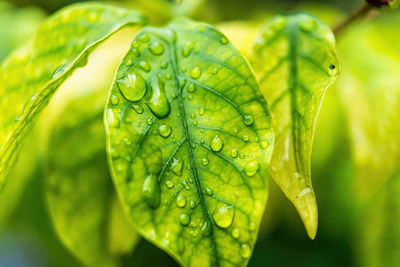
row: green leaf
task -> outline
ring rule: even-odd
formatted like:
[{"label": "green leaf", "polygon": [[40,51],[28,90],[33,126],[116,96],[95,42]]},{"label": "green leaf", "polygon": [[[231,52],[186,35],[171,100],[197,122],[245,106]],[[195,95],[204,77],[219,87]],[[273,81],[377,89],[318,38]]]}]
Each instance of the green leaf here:
[{"label": "green leaf", "polygon": [[284,16],[278,16],[274,18],[262,28],[253,48],[250,60],[258,78],[261,90],[268,101],[273,119],[274,128],[276,136],[276,143],[271,163],[270,171],[273,178],[296,208],[304,224],[310,238],[314,239],[317,229],[317,206],[310,175],[310,161],[312,144],[316,119],[326,90],[336,79],[340,69],[335,49],[334,37],[329,28],[314,17],[304,14],[295,14]]},{"label": "green leaf", "polygon": [[353,157],[356,170],[355,188],[359,197],[367,198],[374,194],[392,176],[394,171],[400,166],[400,141],[399,137],[400,123],[398,116],[400,112],[400,78],[399,74],[400,64],[400,53],[397,45],[400,41],[400,31],[398,27],[400,20],[399,14],[387,15],[371,23],[356,25],[343,35],[339,45],[342,58],[347,70],[338,83],[339,90],[346,113]]},{"label": "green leaf", "polygon": [[47,104],[58,87],[78,68],[86,65],[90,53],[100,44],[115,32],[127,25],[142,23],[143,19],[138,12],[109,4],[91,3],[70,6],[47,19],[40,27],[33,41],[27,46],[11,55],[0,68],[0,167],[0,189],[4,186],[11,166],[15,161],[25,135],[29,132],[30,127]]},{"label": "green leaf", "polygon": [[180,263],[187,266],[245,265],[251,255],[268,195],[267,174],[268,164],[272,153],[273,133],[266,103],[246,61],[222,34],[208,25],[181,19],[173,22],[164,28],[144,28],[132,42],[132,48],[127,54],[119,67],[106,110],[105,118],[108,134],[108,149],[114,181],[118,191],[140,232],[143,236],[168,252]]},{"label": "green leaf", "polygon": [[368,204],[368,209],[360,221],[364,222],[359,232],[361,239],[357,242],[360,261],[361,265],[366,267],[393,266],[399,266],[400,262],[400,255],[399,253],[400,247],[400,172],[398,169],[388,182],[378,192],[371,200]]},{"label": "green leaf", "polygon": [[102,120],[105,100],[104,90],[87,93],[83,96],[72,98],[69,104],[56,104],[60,109],[51,112],[61,113],[50,117],[45,116],[49,125],[46,159],[46,187],[47,203],[54,226],[61,240],[71,252],[87,266],[116,266],[118,260],[122,254],[130,253],[138,240],[138,236],[126,214],[124,214],[116,195],[109,172],[106,153],[104,125]]}]

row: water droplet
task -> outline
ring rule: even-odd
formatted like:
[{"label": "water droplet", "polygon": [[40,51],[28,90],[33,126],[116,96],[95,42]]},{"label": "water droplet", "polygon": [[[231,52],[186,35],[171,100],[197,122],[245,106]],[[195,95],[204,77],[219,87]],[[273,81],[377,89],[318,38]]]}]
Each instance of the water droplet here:
[{"label": "water droplet", "polygon": [[166,185],[168,189],[172,189],[174,187],[175,183],[173,181],[169,180],[167,182],[166,180]]},{"label": "water droplet", "polygon": [[212,140],[210,144],[211,149],[215,152],[218,152],[222,150],[224,144],[223,143],[222,139],[217,135],[212,139]]},{"label": "water droplet", "polygon": [[203,236],[207,237],[212,235],[213,231],[211,225],[212,224],[208,221],[205,221],[202,227],[201,232]]},{"label": "water droplet", "polygon": [[169,115],[170,111],[170,105],[166,96],[165,90],[164,87],[164,82],[160,79],[157,77],[154,81],[154,78],[151,83],[151,96],[150,100],[146,103],[149,108],[154,115],[161,119],[166,117]]},{"label": "water droplet", "polygon": [[114,128],[118,128],[120,126],[120,122],[119,117],[116,110],[114,109],[107,109],[106,118],[109,125]]},{"label": "water droplet", "polygon": [[149,125],[152,125],[153,123],[153,119],[149,118],[147,121],[148,126]]},{"label": "water droplet", "polygon": [[181,67],[181,70],[184,74],[187,70],[187,68],[185,67]]},{"label": "water droplet", "polygon": [[119,103],[119,99],[118,96],[114,95],[112,95],[110,99],[111,104],[113,105],[117,105]]},{"label": "water droplet", "polygon": [[227,228],[232,224],[235,210],[234,207],[225,205],[226,204],[221,204],[223,205],[220,205],[216,212],[213,214],[213,218],[215,222],[219,227],[223,228]]},{"label": "water droplet", "polygon": [[245,158],[245,154],[244,153],[240,153],[239,156],[242,160],[243,159]]},{"label": "water droplet", "polygon": [[184,187],[185,190],[190,191],[191,190],[191,186],[186,182],[188,181],[183,181],[183,183],[182,183]]},{"label": "water droplet", "polygon": [[248,135],[244,135],[242,138],[244,142],[245,140],[245,142],[249,141],[249,139]]},{"label": "water droplet", "polygon": [[196,118],[196,114],[194,113],[192,113],[190,117],[192,118],[190,119],[195,119]]},{"label": "water droplet", "polygon": [[220,42],[223,44],[227,44],[228,43],[228,39],[224,36],[222,38],[221,36]]},{"label": "water droplet", "polygon": [[194,237],[198,236],[199,232],[198,228],[192,230],[191,229],[190,234]]},{"label": "water droplet", "polygon": [[238,129],[236,128],[234,128],[233,131],[233,133],[237,134],[238,133]]},{"label": "water droplet", "polygon": [[201,163],[202,165],[207,166],[209,163],[208,159],[206,158],[202,158]]},{"label": "water droplet", "polygon": [[200,77],[201,75],[201,69],[198,67],[196,67],[192,69],[190,73],[190,76],[194,79],[196,79]]},{"label": "water droplet", "polygon": [[243,117],[243,121],[245,125],[250,126],[254,123],[254,120],[252,116],[248,114],[247,114]]},{"label": "water droplet", "polygon": [[214,75],[218,73],[218,69],[217,68],[213,68],[212,73]]},{"label": "water droplet", "polygon": [[232,149],[231,153],[231,157],[236,158],[238,155],[238,150],[236,149]]},{"label": "water droplet", "polygon": [[157,208],[160,204],[160,190],[159,183],[157,177],[157,175],[153,174],[149,174],[146,178],[144,182],[142,187],[142,191],[143,197],[146,203],[152,208]]},{"label": "water droplet", "polygon": [[239,229],[235,228],[236,229],[233,229],[232,233],[232,237],[236,239],[239,238],[240,234],[240,233]]},{"label": "water droplet", "polygon": [[146,72],[150,72],[151,71],[151,67],[149,63],[146,61],[140,61],[139,63],[139,67]]},{"label": "water droplet", "polygon": [[187,91],[191,93],[193,93],[196,89],[196,88],[195,84],[189,84],[187,87]]},{"label": "water droplet", "polygon": [[300,23],[300,28],[305,31],[308,32],[309,32],[315,29],[317,25],[317,23],[315,19],[311,18],[308,18],[304,20]]},{"label": "water droplet", "polygon": [[164,124],[160,126],[158,130],[159,135],[165,138],[169,137],[172,131],[171,127],[167,125]]},{"label": "water droplet", "polygon": [[260,143],[261,148],[265,149],[269,147],[269,142],[266,140],[262,140]]},{"label": "water droplet", "polygon": [[240,255],[244,258],[249,258],[251,254],[251,250],[249,246],[250,245],[244,244],[242,244],[240,248]]},{"label": "water droplet", "polygon": [[176,199],[176,205],[180,208],[182,208],[186,206],[186,202],[187,202],[185,197],[181,192]]},{"label": "water droplet", "polygon": [[149,35],[145,33],[143,34],[142,34],[137,38],[142,42],[148,42],[150,39]]},{"label": "water droplet", "polygon": [[188,42],[187,42],[183,48],[182,51],[182,55],[183,57],[187,57],[189,56],[191,52],[194,47],[195,43],[192,41]]},{"label": "water droplet", "polygon": [[168,80],[171,80],[172,79],[172,75],[170,74],[168,74],[164,77]]},{"label": "water droplet", "polygon": [[166,69],[168,66],[168,62],[164,62],[159,66],[163,69]]},{"label": "water droplet", "polygon": [[206,194],[210,196],[213,195],[213,191],[209,188],[206,188]]},{"label": "water droplet", "polygon": [[183,160],[178,160],[180,159],[173,158],[173,161],[170,168],[177,176],[182,176]]},{"label": "water droplet", "polygon": [[126,75],[122,78],[118,80],[117,79],[117,84],[120,91],[125,98],[130,101],[136,102],[142,99],[144,96],[146,92],[147,88],[145,80],[138,74],[131,73]]},{"label": "water droplet", "polygon": [[164,46],[161,42],[157,41],[155,41],[151,43],[150,47],[150,51],[155,55],[159,55],[163,54],[164,50],[165,50]]},{"label": "water droplet", "polygon": [[200,116],[204,115],[205,111],[203,107],[202,106],[199,110],[199,114]]},{"label": "water droplet", "polygon": [[190,221],[190,216],[188,214],[182,213],[179,218],[180,222],[183,226],[185,226],[189,225]]},{"label": "water droplet", "polygon": [[196,205],[194,201],[192,199],[189,204],[189,207],[192,209],[194,209]]},{"label": "water droplet", "polygon": [[247,176],[254,176],[257,172],[259,168],[259,164],[257,160],[251,160],[247,162],[245,166],[245,172]]}]

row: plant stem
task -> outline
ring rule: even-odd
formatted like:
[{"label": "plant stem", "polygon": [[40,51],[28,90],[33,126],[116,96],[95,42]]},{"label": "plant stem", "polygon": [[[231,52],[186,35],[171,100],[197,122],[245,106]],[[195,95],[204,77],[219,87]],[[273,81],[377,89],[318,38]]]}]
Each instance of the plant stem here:
[{"label": "plant stem", "polygon": [[350,25],[354,22],[364,17],[369,14],[369,13],[373,8],[374,7],[367,3],[363,5],[357,10],[353,13],[347,17],[342,21],[334,27],[333,31],[335,35],[336,36],[337,36]]}]

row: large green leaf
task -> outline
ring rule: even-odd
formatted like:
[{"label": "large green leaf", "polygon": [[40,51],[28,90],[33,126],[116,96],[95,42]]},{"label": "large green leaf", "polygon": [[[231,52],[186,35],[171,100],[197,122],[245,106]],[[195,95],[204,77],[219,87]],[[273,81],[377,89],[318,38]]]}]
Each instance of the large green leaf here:
[{"label": "large green leaf", "polygon": [[[104,98],[103,94],[90,94],[80,98],[75,98],[72,103],[64,107],[62,113],[55,117],[55,121],[50,129],[48,145],[46,156],[47,160],[46,191],[50,214],[58,234],[65,245],[87,266],[114,266],[121,254],[131,252],[132,246],[137,242],[138,237],[123,211],[116,196],[108,168],[105,145],[105,136],[103,122]],[[93,105],[87,105],[88,101]]]},{"label": "large green leaf", "polygon": [[389,179],[400,164],[400,121],[398,117],[400,110],[400,54],[399,50],[400,36],[399,24],[400,18],[395,12],[392,16],[388,15],[368,24],[362,24],[355,26],[343,35],[339,43],[339,47],[347,72],[343,72],[343,77],[338,82],[343,104],[346,111],[352,149],[352,154],[357,172],[355,189],[360,197],[369,197]]},{"label": "large green leaf", "polygon": [[270,167],[271,175],[296,208],[305,225],[308,235],[314,239],[317,228],[317,207],[310,175],[310,159],[316,119],[326,90],[336,79],[339,73],[339,67],[335,49],[334,37],[329,28],[314,17],[304,14],[294,14],[286,16],[278,16],[274,18],[262,28],[249,57],[258,78],[261,90],[269,103],[273,120],[276,137],[276,143]]},{"label": "large green leaf", "polygon": [[258,227],[267,201],[267,170],[272,151],[273,133],[266,103],[246,61],[222,34],[208,25],[182,19],[173,22],[164,28],[145,28],[138,35],[119,67],[106,110],[105,118],[108,134],[108,150],[115,184],[140,233],[146,238],[164,249],[183,265],[190,266],[233,266],[245,265],[251,255],[257,235]]},{"label": "large green leaf", "polygon": [[14,162],[24,137],[29,131],[29,127],[46,105],[56,90],[76,69],[85,65],[89,54],[101,43],[118,30],[126,25],[140,23],[144,20],[138,12],[128,9],[109,4],[91,3],[73,5],[59,12],[45,21],[38,31],[32,43],[11,55],[0,68],[0,183],[0,188],[4,186],[10,168]]}]

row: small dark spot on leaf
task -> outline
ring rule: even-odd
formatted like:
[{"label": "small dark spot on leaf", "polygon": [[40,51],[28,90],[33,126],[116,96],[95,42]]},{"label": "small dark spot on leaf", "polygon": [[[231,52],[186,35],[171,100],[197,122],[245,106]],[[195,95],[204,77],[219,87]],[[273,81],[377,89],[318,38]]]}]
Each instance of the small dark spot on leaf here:
[{"label": "small dark spot on leaf", "polygon": [[332,65],[329,66],[330,69],[335,69],[336,66],[332,64]]}]

